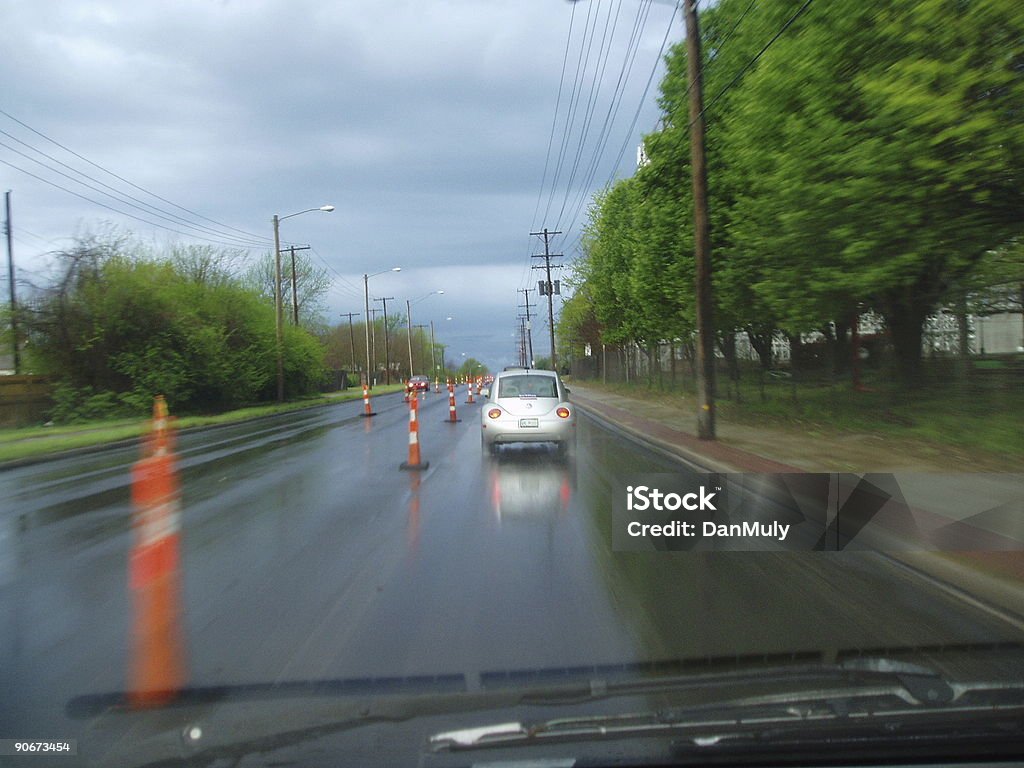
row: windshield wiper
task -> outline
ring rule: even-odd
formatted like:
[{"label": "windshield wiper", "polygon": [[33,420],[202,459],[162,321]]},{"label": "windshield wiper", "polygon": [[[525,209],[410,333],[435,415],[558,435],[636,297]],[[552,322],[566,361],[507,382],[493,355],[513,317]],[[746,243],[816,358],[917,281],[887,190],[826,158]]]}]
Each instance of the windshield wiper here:
[{"label": "windshield wiper", "polygon": [[[837,727],[843,723],[879,722],[873,715],[907,716],[931,712],[939,716],[1014,716],[1023,723],[1024,683],[1020,675],[1020,643],[982,645],[838,652],[839,663],[825,664],[822,654],[807,652],[752,658],[696,659],[581,667],[484,672],[471,681],[461,674],[287,682],[200,687],[183,690],[171,704],[155,711],[132,712],[122,692],[83,696],[68,702],[68,715],[91,719],[90,732],[108,765],[157,765],[187,757],[196,764],[276,749],[376,723],[399,723],[425,717],[458,717],[456,727],[467,713],[508,712],[514,708],[531,708],[540,720],[546,708],[585,705],[588,717],[542,721],[537,726],[511,722],[507,713],[498,725],[440,732],[428,742],[433,749],[473,749],[496,743],[532,743],[542,740],[680,734],[692,744],[723,743],[777,729]],[[959,683],[913,661],[947,656],[954,653]],[[610,714],[611,699],[621,698],[640,715],[595,716],[596,708]]]},{"label": "windshield wiper", "polygon": [[[946,741],[963,737],[977,739],[980,733],[1012,737],[1017,749],[1024,739],[1024,679],[1008,683],[950,683],[915,665],[883,660],[865,660],[855,666],[877,675],[891,676],[888,682],[868,681],[822,687],[811,690],[747,696],[731,700],[648,712],[552,719],[534,723],[511,722],[443,732],[428,738],[432,751],[450,751],[558,742],[643,737],[674,737],[673,750],[714,750],[756,743],[766,747],[798,744],[820,744],[824,736],[831,742],[844,735],[865,744],[880,739],[906,738],[913,732],[931,731],[931,736]],[[633,693],[651,693],[651,685],[638,684]],[[624,695],[620,687],[614,695]],[[595,692],[596,697],[610,694]]]}]

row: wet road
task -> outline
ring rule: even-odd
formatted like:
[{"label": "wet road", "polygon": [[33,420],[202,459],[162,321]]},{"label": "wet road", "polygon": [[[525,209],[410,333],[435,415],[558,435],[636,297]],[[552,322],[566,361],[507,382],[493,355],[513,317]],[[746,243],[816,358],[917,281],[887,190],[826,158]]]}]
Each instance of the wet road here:
[{"label": "wet road", "polygon": [[[1018,630],[873,555],[807,553],[622,554],[610,551],[611,488],[628,473],[680,471],[679,467],[583,417],[575,457],[560,464],[546,448],[507,450],[495,460],[481,455],[477,405],[465,405],[459,393],[460,424],[447,424],[447,397],[430,394],[420,408],[420,434],[427,472],[400,472],[408,448],[407,409],[399,395],[378,398],[374,420],[360,419],[361,403],[354,402],[184,435],[178,445],[183,484],[182,562],[189,679],[197,685],[356,677],[463,673],[471,683],[481,672],[755,653],[1023,639]],[[0,654],[5,696],[0,706],[0,738],[87,738],[88,721],[67,720],[63,707],[74,696],[124,690],[130,629],[126,566],[130,541],[128,472],[138,450],[122,448],[0,472]]]}]

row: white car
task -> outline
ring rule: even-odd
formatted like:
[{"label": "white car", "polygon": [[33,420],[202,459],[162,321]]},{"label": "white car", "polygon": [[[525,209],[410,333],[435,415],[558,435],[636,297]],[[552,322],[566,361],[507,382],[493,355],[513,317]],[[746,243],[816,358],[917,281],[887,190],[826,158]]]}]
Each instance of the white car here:
[{"label": "white car", "polygon": [[516,443],[555,443],[560,454],[566,453],[575,442],[576,434],[575,411],[568,398],[569,393],[554,370],[515,369],[497,373],[489,390],[488,399],[481,412],[481,442],[484,449],[494,454],[500,445]]}]

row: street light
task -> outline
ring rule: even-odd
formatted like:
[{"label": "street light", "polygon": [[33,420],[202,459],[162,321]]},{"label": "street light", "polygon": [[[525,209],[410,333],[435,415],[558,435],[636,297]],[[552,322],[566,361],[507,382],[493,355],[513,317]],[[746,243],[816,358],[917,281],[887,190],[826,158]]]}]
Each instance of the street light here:
[{"label": "street light", "polygon": [[400,272],[402,267],[394,267],[389,270],[384,270],[380,272],[372,274],[364,274],[364,306],[367,323],[365,327],[366,355],[367,385],[372,386],[372,382],[370,377],[371,373],[370,350],[370,330],[369,321],[370,315],[369,304],[368,279],[389,272]]},{"label": "street light", "polygon": [[427,293],[419,298],[414,300],[407,300],[407,316],[408,336],[409,372],[410,378],[413,374],[412,328],[411,308],[412,304],[418,303],[434,295],[443,295],[445,290],[441,289]]},{"label": "street light", "polygon": [[277,398],[278,402],[283,402],[284,398],[283,340],[283,313],[281,283],[281,268],[279,227],[280,221],[314,211],[331,212],[336,209],[333,205],[325,205],[318,208],[312,208],[283,216],[273,215],[275,270],[274,293],[276,321],[276,336]]}]

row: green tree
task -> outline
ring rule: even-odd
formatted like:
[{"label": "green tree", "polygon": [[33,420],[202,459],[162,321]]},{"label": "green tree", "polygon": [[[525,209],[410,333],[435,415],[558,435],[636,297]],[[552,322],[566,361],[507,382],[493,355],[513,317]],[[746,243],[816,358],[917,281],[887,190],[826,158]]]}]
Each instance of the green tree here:
[{"label": "green tree", "polygon": [[455,373],[459,376],[478,376],[488,373],[488,367],[473,357],[467,357],[462,363]]},{"label": "green tree", "polygon": [[1021,232],[1022,97],[1021,68],[1024,27],[1020,5],[1012,0],[977,0],[966,4],[944,0],[905,0],[879,7],[843,0],[827,13],[808,12],[745,78],[735,97],[734,112],[723,121],[724,147],[731,162],[746,166],[749,183],[732,208],[729,221],[733,242],[755,256],[764,272],[754,288],[791,329],[803,330],[842,315],[861,300],[883,313],[893,341],[901,380],[909,385],[919,381],[922,325],[951,286],[969,275],[983,254]]}]

